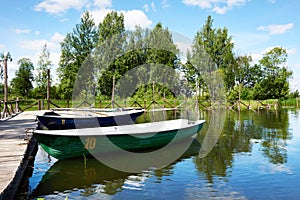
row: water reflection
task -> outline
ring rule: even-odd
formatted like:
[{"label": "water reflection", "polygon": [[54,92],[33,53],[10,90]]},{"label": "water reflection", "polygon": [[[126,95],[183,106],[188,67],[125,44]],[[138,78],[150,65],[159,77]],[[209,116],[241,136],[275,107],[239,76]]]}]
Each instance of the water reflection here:
[{"label": "water reflection", "polygon": [[[207,156],[203,158],[194,157],[197,169],[205,174],[207,179],[211,182],[213,182],[213,177],[216,176],[224,177],[228,176],[227,171],[233,167],[234,155],[243,153],[247,153],[251,155],[253,144],[258,143],[260,144],[260,149],[264,157],[268,158],[269,162],[273,164],[283,164],[287,162],[287,140],[290,140],[292,137],[291,133],[288,129],[289,125],[289,116],[287,110],[279,111],[267,111],[263,110],[258,113],[251,111],[237,113],[230,111],[226,112],[224,125],[220,136],[217,143]],[[203,141],[205,134],[198,134],[198,141]],[[207,115],[207,119],[209,122],[210,115]],[[206,131],[204,126],[202,131]]]},{"label": "water reflection", "polygon": [[[121,191],[124,186],[124,183],[134,177],[140,182],[145,178],[151,169],[156,169],[154,173],[157,178],[165,176],[171,173],[172,169],[172,164],[166,167],[164,162],[158,163],[156,161],[152,161],[155,165],[150,165],[139,173],[137,174],[120,171],[109,167],[92,157],[82,158],[63,160],[59,160],[52,165],[50,169],[47,171],[38,185],[32,193],[32,197],[37,197],[60,192],[75,190],[81,190],[81,195],[86,196],[93,195],[97,190],[99,193],[99,189],[98,185],[101,185],[100,192],[111,195]],[[129,157],[123,157],[127,155],[113,154],[107,154],[108,159],[118,160],[120,165],[132,165],[132,162],[145,162],[145,160],[133,160]],[[182,156],[177,160],[174,163],[178,162],[183,159],[187,158],[198,153],[200,148],[200,143],[195,139],[192,144]],[[171,156],[182,145],[187,145],[183,142],[172,144],[172,151],[166,151],[161,154],[162,158]],[[165,159],[158,159],[158,161],[162,161]],[[162,170],[161,167],[164,167]]]},{"label": "water reflection", "polygon": [[[148,163],[140,173],[128,173],[113,169],[92,158],[67,160],[55,162],[43,176],[36,187],[31,191],[31,197],[50,197],[54,194],[70,194],[83,197],[100,199],[104,195],[124,199],[128,198],[151,199],[210,199],[214,198],[261,199],[281,199],[285,196],[295,200],[300,195],[300,191],[294,186],[299,184],[300,174],[300,163],[299,159],[300,147],[300,137],[298,133],[300,120],[299,111],[295,110],[268,111],[262,110],[258,112],[246,111],[241,113],[225,110],[218,111],[204,111],[200,116],[207,121],[188,150],[177,160],[169,165],[161,161],[176,152],[180,143],[174,145],[172,150],[162,153],[160,159],[154,159],[150,161],[137,160],[121,155],[109,155],[110,159],[118,160],[121,165],[143,162]],[[163,119],[165,115],[169,118],[174,117],[174,113],[168,113],[155,118]],[[153,121],[153,116],[143,116],[146,120]]]}]

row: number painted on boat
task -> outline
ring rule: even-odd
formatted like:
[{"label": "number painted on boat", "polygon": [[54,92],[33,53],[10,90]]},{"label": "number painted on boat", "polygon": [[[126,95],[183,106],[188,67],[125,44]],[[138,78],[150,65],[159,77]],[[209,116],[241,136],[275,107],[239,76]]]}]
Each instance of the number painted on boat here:
[{"label": "number painted on boat", "polygon": [[96,169],[93,167],[89,167],[91,168],[86,168],[84,172],[85,174],[85,178],[86,178],[88,182],[90,182],[94,180],[97,174],[96,173]]},{"label": "number painted on boat", "polygon": [[85,143],[85,148],[88,149],[94,149],[96,146],[96,138],[94,137],[87,137]]},{"label": "number painted on boat", "polygon": [[63,120],[61,121],[62,125],[65,125],[65,119],[61,119]]}]

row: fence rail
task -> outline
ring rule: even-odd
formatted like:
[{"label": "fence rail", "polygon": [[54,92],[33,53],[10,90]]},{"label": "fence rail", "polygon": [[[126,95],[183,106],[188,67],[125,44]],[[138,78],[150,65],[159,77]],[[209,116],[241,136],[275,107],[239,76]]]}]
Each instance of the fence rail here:
[{"label": "fence rail", "polygon": [[165,99],[148,101],[138,100],[125,100],[121,101],[99,100],[92,103],[86,102],[88,101],[77,102],[76,107],[74,102],[70,102],[70,100],[20,100],[17,98],[16,100],[8,101],[5,106],[5,101],[0,100],[0,118],[5,118],[29,109],[34,110],[42,110],[46,109],[79,107],[94,108],[140,108],[148,110],[153,109],[169,109],[167,108],[178,109],[186,108],[191,109],[198,108],[201,110],[211,110],[221,106],[233,111],[238,111],[244,109],[255,111],[263,109],[272,109],[276,110],[282,107],[294,107],[298,108],[299,105],[297,97],[294,101],[288,100],[284,100],[280,102],[279,100],[263,100],[223,101],[199,100],[187,99],[183,100],[175,99]]}]

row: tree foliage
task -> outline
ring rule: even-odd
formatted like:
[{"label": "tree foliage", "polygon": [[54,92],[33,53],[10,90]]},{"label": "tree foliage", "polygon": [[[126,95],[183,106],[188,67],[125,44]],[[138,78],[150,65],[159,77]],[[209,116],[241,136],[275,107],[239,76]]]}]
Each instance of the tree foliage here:
[{"label": "tree foliage", "polygon": [[84,62],[87,57],[91,52],[95,46],[96,42],[98,38],[97,28],[89,12],[85,12],[81,18],[81,22],[75,26],[72,33],[68,33],[65,38],[61,44],[61,54],[59,66],[58,73],[60,80],[59,90],[61,94],[63,99],[71,99],[73,91],[74,84],[76,79],[78,75],[78,71],[81,66]]},{"label": "tree foliage", "polygon": [[[161,78],[165,81],[172,78],[172,76],[164,71],[165,66],[175,69],[177,66],[178,60],[177,55],[178,51],[176,46],[173,41],[171,33],[159,23],[152,29],[142,29],[136,26],[136,30],[131,32],[121,32],[124,31],[121,21],[123,23],[123,15],[113,15],[115,19],[109,15],[108,19],[104,20],[100,27],[104,27],[104,22],[109,24],[105,25],[111,27],[115,25],[122,26],[116,29],[120,31],[117,35],[114,31],[108,34],[105,28],[106,35],[110,35],[110,38],[106,38],[103,42],[101,37],[97,52],[102,56],[96,59],[102,61],[101,66],[104,66],[100,72],[99,85],[100,94],[111,97],[113,84],[113,76],[116,82],[121,78],[126,79],[126,83],[122,84],[119,84],[118,90],[122,92],[121,96],[130,96],[142,93],[141,97],[146,97],[145,95],[146,91],[153,91],[152,83],[157,82],[156,86],[161,88],[157,90],[164,90],[164,95],[167,92],[163,86],[159,86]],[[137,90],[135,91],[127,90],[129,85]],[[100,35],[103,35],[100,28]],[[121,22],[116,23],[117,19]],[[127,72],[131,71],[130,76]]]},{"label": "tree foliage", "polygon": [[259,62],[262,71],[262,75],[260,80],[256,84],[254,87],[254,99],[268,99],[287,98],[289,94],[289,79],[292,75],[292,71],[288,70],[286,64],[287,57],[287,53],[285,49],[281,47],[276,47],[265,53],[263,57]]},{"label": "tree foliage", "polygon": [[2,64],[0,64],[0,80],[3,79],[4,74],[3,76],[3,74],[4,72]]},{"label": "tree foliage", "polygon": [[95,52],[95,56],[97,69],[98,73],[98,89],[100,94],[106,96],[112,96],[113,78],[114,76],[116,80],[120,78],[123,70],[127,70],[128,66],[125,60],[119,57],[123,57],[125,50],[124,44],[125,40],[125,33],[124,18],[123,14],[119,14],[116,12],[111,12],[104,18],[103,22],[99,24],[99,38]]},{"label": "tree foliage", "polygon": [[225,89],[231,89],[234,84],[234,79],[232,82],[233,52],[233,44],[231,41],[231,37],[228,36],[228,32],[226,28],[220,29],[213,28],[213,19],[209,15],[203,28],[197,32],[194,38],[191,51],[188,52],[187,57],[187,63],[183,66],[186,79],[191,83],[192,87],[198,86],[197,91],[202,90],[202,97],[205,93],[205,95],[214,99],[225,99]]},{"label": "tree foliage", "polygon": [[[45,44],[39,57],[38,63],[37,74],[35,78],[36,86],[37,84],[36,91],[36,92],[39,98],[46,98],[47,91],[48,75],[47,71],[48,71],[52,65],[52,63],[50,59],[50,53],[48,49],[47,50],[47,45]],[[49,78],[51,78],[50,76]]]},{"label": "tree foliage", "polygon": [[[208,88],[215,87],[211,83],[216,83],[214,77],[211,82],[206,79],[213,74],[205,74],[204,71],[215,71],[222,75],[227,95],[227,98],[231,100],[240,98],[243,99],[267,99],[286,98],[289,93],[289,79],[292,75],[292,72],[287,69],[286,64],[287,55],[286,50],[280,47],[276,47],[267,52],[259,62],[253,65],[251,56],[234,56],[234,45],[230,37],[226,28],[220,29],[213,28],[213,20],[209,15],[206,22],[200,31],[196,33],[191,51],[187,55],[187,62],[184,66],[183,70],[187,79],[194,88],[197,84],[202,91],[209,92],[211,96],[213,90]],[[212,86],[209,87],[207,83],[208,83]]]},{"label": "tree foliage", "polygon": [[33,87],[33,85],[32,83],[34,79],[33,76],[33,72],[34,68],[33,64],[30,59],[26,58],[22,58],[17,62],[20,68],[16,71],[15,75],[15,79],[14,77],[11,82],[11,87],[13,88],[13,92],[15,95],[28,98],[30,93],[30,91]]},{"label": "tree foliage", "polygon": [[[194,41],[193,47],[195,52],[197,52],[196,55],[200,54],[206,57],[209,56],[210,62],[209,60],[210,65],[216,65],[214,66],[206,66],[207,62],[201,67],[215,67],[222,72],[226,89],[229,90],[234,86],[234,76],[233,72],[234,62],[234,56],[233,52],[234,44],[231,37],[228,34],[227,28],[219,29],[221,28],[213,28],[213,20],[211,16],[208,16],[207,20],[202,29],[197,32]],[[203,63],[203,61],[200,62]],[[194,59],[196,58],[191,58]],[[201,85],[203,84],[198,84]]]},{"label": "tree foliage", "polygon": [[[138,26],[132,31],[126,31],[124,24],[124,14],[113,11],[107,15],[101,23],[96,26],[89,12],[85,12],[82,16],[80,23],[76,25],[72,32],[67,34],[61,45],[61,54],[58,72],[60,83],[57,88],[61,98],[70,99],[75,95],[86,97],[90,94],[107,98],[111,98],[114,78],[116,85],[115,90],[123,97],[133,96],[136,98],[145,100],[153,97],[153,91],[157,94],[155,98],[166,97],[171,98],[180,93],[190,97],[198,93],[195,89],[205,98],[218,99],[224,99],[225,93],[228,99],[253,99],[286,98],[289,93],[289,80],[293,74],[286,66],[287,53],[285,49],[277,47],[266,53],[258,63],[253,64],[251,56],[236,56],[234,52],[234,44],[227,28],[214,28],[212,16],[208,16],[204,25],[195,35],[191,49],[187,52],[187,62],[182,65],[178,56],[179,51],[173,40],[171,32],[160,23],[157,23],[153,29],[143,29]],[[47,66],[47,53],[44,48],[44,56],[39,64],[42,72],[42,67]],[[44,85],[42,73],[36,78],[40,85]],[[184,80],[178,75],[183,72]],[[172,73],[169,69],[173,69]]]},{"label": "tree foliage", "polygon": [[179,51],[173,41],[172,35],[168,29],[163,27],[162,23],[159,23],[152,29],[137,30],[131,34],[134,36],[140,35],[134,38],[137,40],[131,39],[131,43],[130,46],[136,47],[135,51],[137,51],[137,60],[135,67],[142,66],[137,69],[136,75],[140,83],[135,87],[139,89],[137,89],[134,95],[138,98],[145,100],[146,99],[153,98],[153,89],[157,95],[154,99],[158,99],[164,97],[168,97],[170,98],[176,95],[176,91],[177,92],[175,87],[178,82],[178,74],[175,73],[175,69],[179,68],[179,62],[178,55]]}]

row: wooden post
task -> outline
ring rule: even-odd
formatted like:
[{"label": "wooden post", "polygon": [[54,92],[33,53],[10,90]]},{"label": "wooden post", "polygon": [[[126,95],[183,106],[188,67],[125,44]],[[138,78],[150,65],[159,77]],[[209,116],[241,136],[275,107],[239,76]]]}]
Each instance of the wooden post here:
[{"label": "wooden post", "polygon": [[44,99],[42,99],[41,102],[41,109],[44,110]]},{"label": "wooden post", "polygon": [[[176,101],[174,98],[174,108],[177,108]],[[179,102],[179,104],[180,104],[180,103]]]},{"label": "wooden post", "polygon": [[6,106],[7,106],[8,96],[8,88],[7,81],[8,77],[7,70],[7,58],[5,54],[4,57],[4,101],[5,105],[4,106],[4,111]]},{"label": "wooden post", "polygon": [[47,109],[50,110],[50,68],[48,68],[47,71]]},{"label": "wooden post", "polygon": [[155,82],[153,80],[152,89],[152,96],[154,102],[154,94],[155,86]]},{"label": "wooden post", "polygon": [[114,95],[115,85],[115,76],[113,76],[113,81],[112,94],[111,105],[113,109],[114,107],[114,101],[115,103],[114,98],[115,93]]},{"label": "wooden post", "polygon": [[4,103],[3,114],[3,118],[7,117],[9,115],[8,104],[8,85],[7,81],[8,79],[7,66],[7,62],[8,60],[12,61],[12,59],[10,53],[6,53],[5,51],[4,56],[4,60],[3,58],[4,66]]},{"label": "wooden post", "polygon": [[38,100],[38,110],[41,110],[41,100]]},{"label": "wooden post", "polygon": [[196,83],[196,95],[195,108],[198,112],[199,109],[198,100],[198,96],[200,92],[198,86],[198,80]]},{"label": "wooden post", "polygon": [[238,111],[242,110],[241,109],[241,94],[240,93],[241,93],[240,89],[241,91],[240,85],[242,84],[239,83],[239,94],[238,99],[239,97],[238,104]]},{"label": "wooden post", "polygon": [[15,107],[16,113],[20,112],[19,105],[19,96],[18,98],[17,96],[16,101]]},{"label": "wooden post", "polygon": [[13,106],[13,102],[10,102],[10,115],[14,114]]}]

